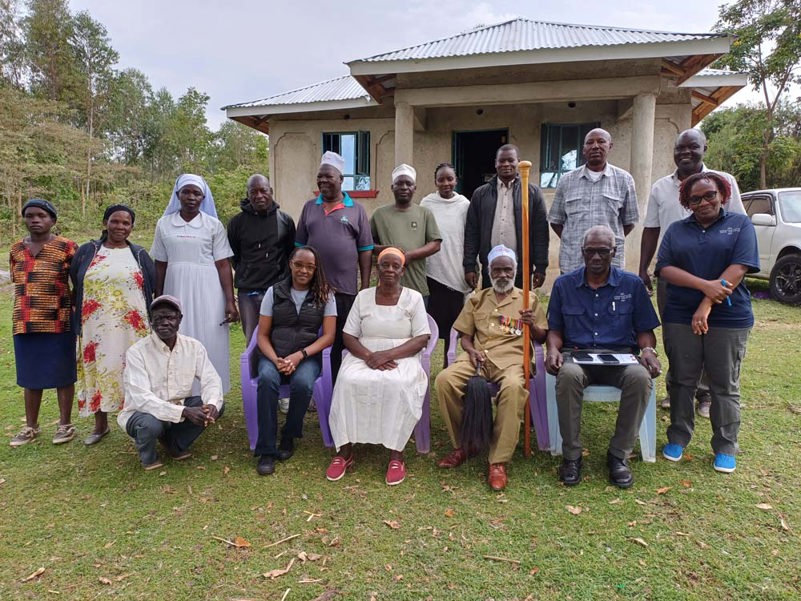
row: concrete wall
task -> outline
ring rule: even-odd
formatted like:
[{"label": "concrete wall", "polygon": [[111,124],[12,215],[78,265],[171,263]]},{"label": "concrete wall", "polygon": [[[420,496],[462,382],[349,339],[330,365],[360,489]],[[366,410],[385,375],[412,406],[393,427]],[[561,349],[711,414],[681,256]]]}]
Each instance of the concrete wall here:
[{"label": "concrete wall", "polygon": [[[511,142],[521,147],[521,157],[533,163],[531,178],[534,183],[539,181],[540,133],[541,123],[580,123],[597,121],[612,134],[614,145],[610,158],[610,163],[629,170],[631,160],[632,122],[630,104],[625,100],[576,101],[574,108],[563,102],[430,108],[425,111],[423,129],[414,131],[414,165],[418,172],[418,200],[433,190],[433,168],[437,163],[452,160],[452,137],[454,131],[508,128]],[[391,106],[371,109],[333,115],[322,113],[270,120],[271,155],[270,160],[271,178],[281,207],[297,219],[304,202],[314,196],[315,176],[320,157],[323,132],[371,131],[371,183],[377,193],[374,198],[360,199],[370,214],[377,207],[391,202],[390,175],[394,165],[394,121]],[[674,170],[672,148],[677,133],[689,127],[691,115],[689,99],[674,94],[667,95],[669,104],[656,104],[652,182]],[[556,278],[558,261],[558,238],[552,234],[549,283]],[[642,221],[649,190],[637,190]],[[630,236],[630,247],[638,249],[640,231],[638,227]],[[637,256],[630,251],[627,262],[630,269],[637,264]],[[545,190],[546,203],[550,206],[554,191]]]}]

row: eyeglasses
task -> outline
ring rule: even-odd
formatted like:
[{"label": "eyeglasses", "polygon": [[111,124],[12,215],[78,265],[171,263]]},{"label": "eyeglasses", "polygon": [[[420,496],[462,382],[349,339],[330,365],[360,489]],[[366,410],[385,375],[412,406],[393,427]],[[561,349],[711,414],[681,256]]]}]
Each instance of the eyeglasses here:
[{"label": "eyeglasses", "polygon": [[296,262],[297,261],[292,261],[291,263],[293,267],[299,270],[304,270],[310,272],[315,271],[317,265],[312,264],[308,264]]},{"label": "eyeglasses", "polygon": [[607,248],[582,248],[582,252],[586,257],[590,258],[597,254],[598,255],[603,258],[609,257],[613,249]]},{"label": "eyeglasses", "polygon": [[711,202],[717,197],[718,191],[716,190],[711,190],[700,196],[692,196],[688,198],[688,206],[696,206],[700,205],[704,201]]}]

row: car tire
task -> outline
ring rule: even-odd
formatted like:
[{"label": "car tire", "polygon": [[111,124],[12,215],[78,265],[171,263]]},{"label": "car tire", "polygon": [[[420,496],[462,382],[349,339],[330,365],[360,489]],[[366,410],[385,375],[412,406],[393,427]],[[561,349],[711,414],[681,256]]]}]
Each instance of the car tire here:
[{"label": "car tire", "polygon": [[801,254],[789,254],[780,258],[775,264],[770,274],[770,293],[773,298],[783,303],[790,304],[797,304],[801,303]]}]

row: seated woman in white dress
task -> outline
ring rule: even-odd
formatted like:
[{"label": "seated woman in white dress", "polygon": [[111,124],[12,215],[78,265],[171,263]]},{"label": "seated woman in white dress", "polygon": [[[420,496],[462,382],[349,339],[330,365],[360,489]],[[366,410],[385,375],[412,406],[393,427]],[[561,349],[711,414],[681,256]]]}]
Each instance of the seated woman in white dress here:
[{"label": "seated woman in white dress", "polygon": [[326,472],[327,480],[334,481],[340,480],[354,463],[352,443],[380,444],[391,450],[386,482],[390,486],[402,483],[406,474],[403,451],[421,415],[428,379],[418,357],[428,340],[430,332],[422,297],[417,291],[401,286],[400,280],[404,270],[405,258],[401,250],[390,246],[380,253],[378,260],[378,286],[361,291],[357,296],[344,328],[343,341],[349,353],[345,356],[334,388],[329,424],[337,452]]}]

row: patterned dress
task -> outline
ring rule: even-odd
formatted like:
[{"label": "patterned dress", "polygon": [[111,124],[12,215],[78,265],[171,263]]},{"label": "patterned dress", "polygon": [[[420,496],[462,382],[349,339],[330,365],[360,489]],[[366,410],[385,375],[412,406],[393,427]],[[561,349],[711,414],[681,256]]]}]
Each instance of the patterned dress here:
[{"label": "patterned dress", "polygon": [[143,274],[128,246],[114,250],[101,245],[84,276],[84,295],[81,319],[82,330],[78,346],[78,400],[79,414],[84,417],[94,414],[98,411],[109,412],[120,410],[123,404],[122,378],[125,354],[129,347],[150,332],[143,289]]}]

